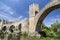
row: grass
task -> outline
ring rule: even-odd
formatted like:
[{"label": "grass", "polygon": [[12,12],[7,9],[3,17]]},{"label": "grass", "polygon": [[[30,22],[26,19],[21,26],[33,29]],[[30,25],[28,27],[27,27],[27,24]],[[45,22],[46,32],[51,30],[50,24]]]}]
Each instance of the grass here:
[{"label": "grass", "polygon": [[32,38],[29,39],[32,40],[60,40],[60,38],[53,37],[49,37],[43,38],[45,37],[40,38],[36,38],[32,37]]}]

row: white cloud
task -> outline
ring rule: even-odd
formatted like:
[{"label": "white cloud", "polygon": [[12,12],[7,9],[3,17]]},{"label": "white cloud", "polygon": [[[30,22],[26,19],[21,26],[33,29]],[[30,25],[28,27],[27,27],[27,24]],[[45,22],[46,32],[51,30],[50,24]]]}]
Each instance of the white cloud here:
[{"label": "white cloud", "polygon": [[29,18],[25,18],[22,20],[27,20]]},{"label": "white cloud", "polygon": [[[8,19],[8,20],[22,20],[23,19],[23,16],[20,16],[18,18],[15,18],[11,16],[12,14],[16,13],[13,10],[11,7],[8,6],[5,4],[4,3],[0,2],[0,9],[1,11],[0,11],[0,17],[4,18],[4,19]],[[24,19],[25,21],[27,18]],[[15,0],[16,2],[17,0]],[[13,0],[14,1],[14,0]],[[7,14],[8,13],[8,14]],[[11,14],[11,15],[10,14]]]},{"label": "white cloud", "polygon": [[29,18],[23,18],[21,21],[27,20]]},{"label": "white cloud", "polygon": [[20,17],[17,18],[19,19],[24,18],[22,17],[24,16],[20,16]]},{"label": "white cloud", "polygon": [[9,20],[15,20],[15,18],[10,15],[5,13],[6,12],[0,12],[0,19]]},{"label": "white cloud", "polygon": [[0,9],[1,11],[6,12],[10,14],[14,14],[14,12],[12,8],[1,2],[0,5]]},{"label": "white cloud", "polygon": [[57,19],[58,17],[59,19],[60,15],[56,15]]},{"label": "white cloud", "polygon": [[60,18],[53,18],[55,19],[51,19],[52,24],[53,23],[57,20],[60,21]]},{"label": "white cloud", "polygon": [[48,27],[51,27],[51,24],[44,24]]},{"label": "white cloud", "polygon": [[1,14],[0,13],[0,18],[5,19],[5,20],[8,19],[8,16]]},{"label": "white cloud", "polygon": [[15,18],[15,20],[20,21],[27,20],[29,18],[23,18],[25,17],[21,16],[17,18]]},{"label": "white cloud", "polygon": [[23,18],[23,16],[19,16],[18,18],[14,18],[11,20],[10,21],[14,20],[19,21],[21,21]]},{"label": "white cloud", "polygon": [[13,11],[9,11],[8,9],[8,13],[13,14],[15,13]]},{"label": "white cloud", "polygon": [[27,20],[27,18],[23,18],[23,16],[19,16],[18,18],[13,18],[13,17],[9,15],[4,13],[5,12],[0,12],[1,14],[0,15],[0,19],[2,17],[4,19],[10,21],[12,21],[17,20],[15,21]]}]

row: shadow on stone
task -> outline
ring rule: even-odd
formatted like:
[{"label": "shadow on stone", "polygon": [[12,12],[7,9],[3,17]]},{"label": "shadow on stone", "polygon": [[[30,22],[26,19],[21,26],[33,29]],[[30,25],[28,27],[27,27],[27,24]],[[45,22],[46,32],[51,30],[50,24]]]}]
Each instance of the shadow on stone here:
[{"label": "shadow on stone", "polygon": [[38,32],[41,36],[42,37],[47,37],[46,33],[44,31],[40,31]]}]

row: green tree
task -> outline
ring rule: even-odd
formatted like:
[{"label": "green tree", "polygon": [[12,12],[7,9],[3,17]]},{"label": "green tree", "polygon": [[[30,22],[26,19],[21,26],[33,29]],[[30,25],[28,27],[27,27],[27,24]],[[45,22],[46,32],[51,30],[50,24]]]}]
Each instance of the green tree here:
[{"label": "green tree", "polygon": [[55,32],[57,32],[60,27],[60,23],[57,19],[52,25],[51,23],[51,29]]},{"label": "green tree", "polygon": [[53,32],[57,35],[60,35],[60,23],[57,19],[52,25],[51,23],[51,28]]},{"label": "green tree", "polygon": [[49,28],[45,25],[42,23],[42,31],[46,32],[47,36],[48,35],[52,32],[50,28]]}]

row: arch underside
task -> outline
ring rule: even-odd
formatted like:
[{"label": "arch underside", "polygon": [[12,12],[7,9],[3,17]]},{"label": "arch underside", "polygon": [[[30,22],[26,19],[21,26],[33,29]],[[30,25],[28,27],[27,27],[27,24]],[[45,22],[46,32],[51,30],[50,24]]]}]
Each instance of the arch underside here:
[{"label": "arch underside", "polygon": [[56,9],[60,8],[60,4],[56,5],[55,5],[45,10],[39,18],[36,26],[36,31],[38,32],[42,30],[41,27],[41,25],[46,16],[52,11]]}]

